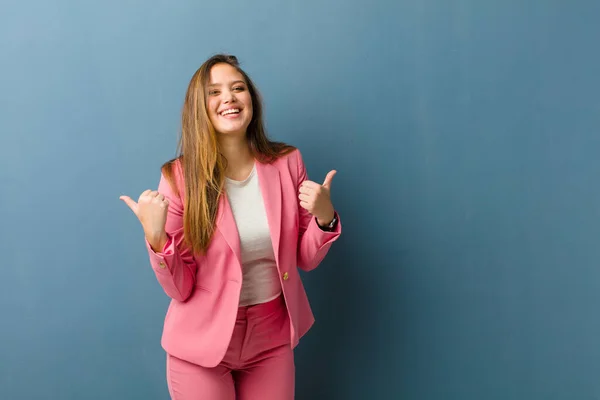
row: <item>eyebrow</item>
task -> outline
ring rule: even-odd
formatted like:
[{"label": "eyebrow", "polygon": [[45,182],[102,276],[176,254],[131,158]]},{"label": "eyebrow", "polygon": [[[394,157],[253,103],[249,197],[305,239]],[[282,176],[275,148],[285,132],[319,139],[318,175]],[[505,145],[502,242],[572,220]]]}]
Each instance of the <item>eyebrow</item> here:
[{"label": "eyebrow", "polygon": [[[231,85],[239,83],[246,85],[246,83],[242,80],[237,80],[232,82],[231,81]],[[212,83],[214,84],[209,84],[208,87],[220,86],[223,84],[217,83]]]}]

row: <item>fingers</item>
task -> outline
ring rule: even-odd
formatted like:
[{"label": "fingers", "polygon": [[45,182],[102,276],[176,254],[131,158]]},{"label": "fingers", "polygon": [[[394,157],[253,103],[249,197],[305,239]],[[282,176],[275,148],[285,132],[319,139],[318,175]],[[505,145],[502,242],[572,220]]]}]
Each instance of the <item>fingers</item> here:
[{"label": "fingers", "polygon": [[301,186],[299,190],[299,193],[304,194],[310,194],[316,190],[316,188],[312,188],[305,186]]},{"label": "fingers", "polygon": [[322,185],[312,181],[306,180],[300,186],[298,191],[299,205],[314,215],[325,215],[331,207],[331,203],[329,199],[331,183],[337,172],[336,170],[331,170],[327,175]]},{"label": "fingers", "polygon": [[324,187],[330,188],[333,177],[336,175],[337,171],[335,170],[331,170],[327,175],[323,184]]},{"label": "fingers", "polygon": [[309,189],[313,189],[313,190],[318,188],[322,186],[321,185],[312,181],[305,180],[300,186],[301,190],[302,188]]},{"label": "fingers", "polygon": [[164,201],[165,199],[164,195],[159,193],[158,191],[149,190],[145,190],[140,196],[137,203],[141,202]]},{"label": "fingers", "polygon": [[152,192],[150,195],[151,200],[156,203],[158,203],[162,205],[167,204],[168,206],[168,201],[169,200],[165,199],[164,195],[157,192]]},{"label": "fingers", "polygon": [[302,183],[300,187],[300,189],[304,188],[309,189],[316,189],[320,187],[325,187],[329,189],[331,188],[331,184],[334,177],[337,173],[337,171],[335,170],[331,170],[326,176],[326,177],[322,185],[312,181],[307,180]]},{"label": "fingers", "polygon": [[127,206],[137,215],[138,205],[137,203],[128,196],[120,196],[120,199],[124,201]]},{"label": "fingers", "polygon": [[145,191],[141,193],[138,199],[138,202],[144,197],[148,196],[152,191],[150,190],[145,190]]},{"label": "fingers", "polygon": [[165,198],[163,194],[161,194],[157,191],[149,190],[145,190],[139,197],[137,203],[128,196],[120,196],[120,199],[124,201],[137,216],[140,204],[148,204],[153,203],[157,204],[163,208],[168,207],[169,203],[168,199]]},{"label": "fingers", "polygon": [[157,191],[148,189],[141,193],[141,194],[139,197],[138,202],[139,202],[144,198],[151,200],[160,196],[163,196]]},{"label": "fingers", "polygon": [[301,193],[299,196],[299,200],[302,202],[308,202],[310,200],[311,196],[308,194]]}]

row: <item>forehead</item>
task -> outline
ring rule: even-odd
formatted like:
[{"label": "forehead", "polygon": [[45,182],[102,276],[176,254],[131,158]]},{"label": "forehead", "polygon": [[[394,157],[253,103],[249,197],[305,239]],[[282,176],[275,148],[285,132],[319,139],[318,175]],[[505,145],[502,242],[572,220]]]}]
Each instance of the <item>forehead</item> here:
[{"label": "forehead", "polygon": [[215,65],[211,68],[209,84],[211,85],[220,84],[226,84],[237,81],[245,81],[243,75],[234,67],[228,64],[221,63]]}]

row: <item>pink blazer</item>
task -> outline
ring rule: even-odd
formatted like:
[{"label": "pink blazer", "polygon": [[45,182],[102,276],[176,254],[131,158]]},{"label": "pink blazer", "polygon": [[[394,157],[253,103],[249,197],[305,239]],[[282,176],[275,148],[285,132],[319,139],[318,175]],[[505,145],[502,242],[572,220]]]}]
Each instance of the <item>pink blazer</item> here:
[{"label": "pink blazer", "polygon": [[[216,230],[207,251],[201,256],[192,256],[183,244],[183,205],[162,174],[158,189],[170,202],[166,224],[166,229],[169,239],[162,252],[154,252],[146,240],[151,265],[158,281],[168,296],[172,298],[165,319],[161,343],[166,352],[174,356],[205,367],[213,367],[219,364],[227,350],[237,314],[242,278],[239,235],[227,197],[221,195],[216,222]],[[271,164],[257,163],[257,173],[263,197],[281,284],[291,323],[291,346],[295,347],[315,321],[297,267],[307,271],[314,269],[325,257],[331,245],[341,234],[341,222],[333,232],[326,232],[320,229],[311,215],[299,205],[298,194],[299,186],[307,177],[301,154],[296,150]],[[185,194],[180,172],[178,176],[180,192]]]}]

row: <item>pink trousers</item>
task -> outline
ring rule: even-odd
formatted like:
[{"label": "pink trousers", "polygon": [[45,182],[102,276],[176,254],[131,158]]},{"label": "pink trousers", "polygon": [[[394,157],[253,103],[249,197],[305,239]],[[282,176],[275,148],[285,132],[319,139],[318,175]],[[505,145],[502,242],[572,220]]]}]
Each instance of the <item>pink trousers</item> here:
[{"label": "pink trousers", "polygon": [[167,382],[172,400],[293,400],[295,387],[295,369],[293,353],[290,344],[290,329],[289,320],[283,296],[263,304],[239,308],[234,330],[229,347],[223,360],[217,367],[207,368],[167,355]]}]

